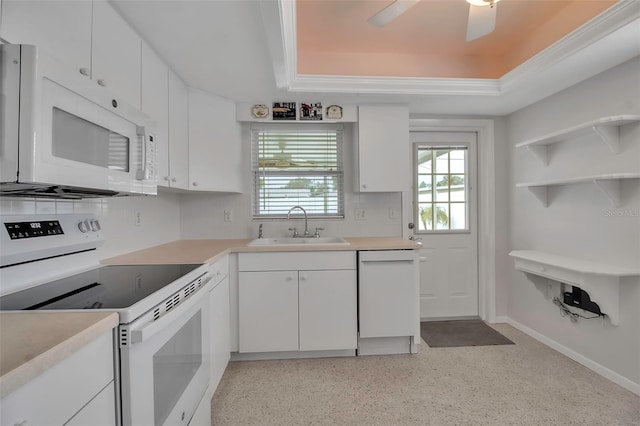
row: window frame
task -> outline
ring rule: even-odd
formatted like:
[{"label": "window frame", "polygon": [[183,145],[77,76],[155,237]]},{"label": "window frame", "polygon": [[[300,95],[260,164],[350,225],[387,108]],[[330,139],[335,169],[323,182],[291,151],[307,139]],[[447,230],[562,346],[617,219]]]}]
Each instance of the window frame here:
[{"label": "window frame", "polygon": [[[413,197],[414,202],[413,215],[415,223],[413,233],[422,235],[431,234],[468,234],[472,232],[470,220],[471,208],[471,189],[473,183],[470,176],[470,164],[471,144],[467,142],[444,143],[440,142],[415,142],[413,148],[413,180],[414,184]],[[421,148],[426,148],[434,150],[441,149],[446,150],[455,147],[465,147],[466,154],[464,171],[465,181],[465,229],[443,229],[421,230],[418,222],[419,218],[419,183],[418,162],[419,152]],[[431,177],[439,174],[431,172]],[[451,177],[451,172],[447,174]],[[431,204],[436,204],[433,200]]]},{"label": "window frame", "polygon": [[[308,219],[335,220],[345,220],[345,176],[344,159],[345,131],[344,126],[340,124],[318,123],[303,124],[299,123],[262,123],[252,125],[250,129],[252,194],[251,201],[251,213],[253,221],[280,220],[288,218],[286,213],[268,214],[259,214],[260,193],[259,180],[261,174],[267,173],[273,176],[291,177],[293,179],[320,175],[336,177],[338,183],[337,194],[337,213],[320,214],[307,211]],[[261,131],[265,132],[284,133],[323,132],[334,131],[338,134],[336,151],[337,161],[337,170],[329,173],[314,171],[297,171],[267,172],[256,167],[259,154],[255,152],[258,148],[258,142],[254,134]],[[305,209],[305,203],[293,202],[291,206],[300,205]]]}]

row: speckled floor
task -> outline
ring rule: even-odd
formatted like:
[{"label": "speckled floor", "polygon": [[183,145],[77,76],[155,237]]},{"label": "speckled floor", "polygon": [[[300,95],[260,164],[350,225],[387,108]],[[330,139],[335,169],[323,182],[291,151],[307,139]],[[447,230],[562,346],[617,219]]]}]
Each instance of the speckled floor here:
[{"label": "speckled floor", "polygon": [[430,348],[423,342],[417,355],[380,356],[270,361],[234,362],[230,363],[213,398],[213,425],[640,425],[640,397],[611,382],[579,364],[505,324],[494,326],[516,345],[446,348]]}]

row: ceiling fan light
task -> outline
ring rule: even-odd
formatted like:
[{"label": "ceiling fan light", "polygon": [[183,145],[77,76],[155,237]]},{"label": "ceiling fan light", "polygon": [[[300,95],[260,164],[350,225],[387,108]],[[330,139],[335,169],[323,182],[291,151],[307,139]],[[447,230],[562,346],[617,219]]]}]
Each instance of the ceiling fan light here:
[{"label": "ceiling fan light", "polygon": [[494,7],[492,6],[501,0],[492,0],[494,1],[488,0],[466,0],[468,3],[474,6],[491,6]]}]

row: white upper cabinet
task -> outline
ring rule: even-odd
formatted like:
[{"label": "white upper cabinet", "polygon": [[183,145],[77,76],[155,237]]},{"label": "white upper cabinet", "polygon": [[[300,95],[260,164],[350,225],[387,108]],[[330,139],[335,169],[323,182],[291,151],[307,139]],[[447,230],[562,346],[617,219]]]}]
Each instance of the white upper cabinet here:
[{"label": "white upper cabinet", "polygon": [[0,24],[0,37],[13,44],[33,44],[53,55],[61,61],[85,75],[90,76],[91,57],[92,1],[41,1],[3,0]]},{"label": "white upper cabinet", "polygon": [[93,17],[92,68],[91,77],[100,86],[107,87],[113,92],[117,94],[126,102],[136,108],[140,108],[141,45],[142,41],[138,35],[120,16],[106,0],[93,1]]},{"label": "white upper cabinet", "polygon": [[241,136],[241,127],[236,121],[235,104],[231,101],[199,90],[189,89],[189,189],[199,191],[226,192],[238,193],[242,192]]},{"label": "white upper cabinet", "polygon": [[189,153],[188,112],[189,104],[187,87],[175,73],[169,70],[169,90],[168,94],[169,108],[168,145],[164,147],[159,147],[158,163],[159,165],[158,184],[169,187],[184,190],[189,189]]},{"label": "white upper cabinet", "polygon": [[158,184],[162,185],[167,181],[163,180],[168,176],[168,122],[169,118],[168,81],[168,68],[164,63],[147,44],[143,42],[141,55],[141,110],[155,121],[156,125],[154,130],[156,143],[157,159],[156,174],[158,178]]},{"label": "white upper cabinet", "polygon": [[62,63],[91,79],[100,86],[106,87],[128,104],[140,109],[141,46],[142,40],[137,34],[120,16],[106,0],[86,1],[40,1],[6,0],[2,2],[2,15],[0,25],[0,36],[13,44],[33,44],[53,55]]},{"label": "white upper cabinet", "polygon": [[411,187],[411,152],[409,140],[409,110],[408,105],[359,105],[358,110],[358,121],[354,138],[356,170],[355,177],[355,192],[386,192],[409,191]]}]

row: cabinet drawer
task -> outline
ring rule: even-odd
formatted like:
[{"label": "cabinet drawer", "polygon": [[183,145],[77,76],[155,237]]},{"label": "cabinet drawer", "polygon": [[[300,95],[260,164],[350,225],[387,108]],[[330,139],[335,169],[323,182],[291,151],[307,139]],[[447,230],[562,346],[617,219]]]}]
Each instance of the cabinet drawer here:
[{"label": "cabinet drawer", "polygon": [[115,398],[114,383],[112,382],[106,387],[64,426],[87,426],[91,425],[112,426],[116,426]]},{"label": "cabinet drawer", "polygon": [[212,280],[214,284],[214,287],[221,282],[224,278],[228,276],[229,272],[229,259],[227,254],[210,265],[210,271],[212,276]]},{"label": "cabinet drawer", "polygon": [[30,424],[63,424],[69,420],[108,384],[114,380],[113,363],[113,341],[112,332],[104,334],[56,365],[45,371],[39,376],[7,396],[0,401],[1,408],[0,424],[11,425],[26,421]]},{"label": "cabinet drawer", "polygon": [[356,269],[356,252],[352,251],[321,251],[317,252],[309,251],[307,252],[285,252],[251,253],[239,253],[238,259],[239,265],[239,271],[258,271],[291,270],[347,270]]}]

